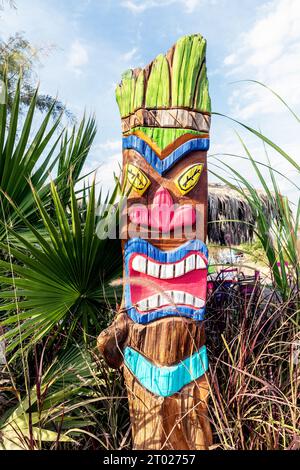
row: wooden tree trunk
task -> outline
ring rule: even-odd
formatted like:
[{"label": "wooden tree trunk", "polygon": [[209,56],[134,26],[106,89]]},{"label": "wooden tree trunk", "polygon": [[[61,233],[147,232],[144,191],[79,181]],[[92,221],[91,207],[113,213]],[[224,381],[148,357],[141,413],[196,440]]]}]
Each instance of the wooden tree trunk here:
[{"label": "wooden tree trunk", "polygon": [[203,320],[205,311],[208,255],[205,243],[207,232],[207,164],[206,153],[209,147],[210,105],[205,59],[206,43],[200,34],[182,37],[166,55],[159,55],[147,68],[131,70],[125,73],[116,93],[122,119],[123,143],[123,183],[128,199],[123,211],[122,237],[124,260],[124,294],[120,311],[112,325],[98,337],[98,346],[110,366],[123,368],[128,394],[134,449],[174,449],[193,450],[206,449],[213,443],[207,412],[208,387],[207,374],[208,367]]}]

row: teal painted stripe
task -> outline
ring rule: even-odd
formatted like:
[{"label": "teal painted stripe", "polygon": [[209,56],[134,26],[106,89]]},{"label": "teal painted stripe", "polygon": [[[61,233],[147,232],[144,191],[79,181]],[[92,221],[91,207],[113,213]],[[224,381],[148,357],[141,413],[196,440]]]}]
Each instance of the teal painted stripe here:
[{"label": "teal painted stripe", "polygon": [[202,376],[208,369],[208,360],[206,347],[202,346],[196,353],[173,366],[164,366],[160,367],[156,366],[135,350],[127,346],[124,351],[125,364],[133,374],[145,388],[154,394],[165,397],[170,396],[177,392],[186,385]]}]

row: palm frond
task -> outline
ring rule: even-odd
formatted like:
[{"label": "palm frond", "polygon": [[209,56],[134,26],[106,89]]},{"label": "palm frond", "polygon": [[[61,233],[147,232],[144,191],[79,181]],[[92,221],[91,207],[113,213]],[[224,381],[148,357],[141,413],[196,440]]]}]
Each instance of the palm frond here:
[{"label": "palm frond", "polygon": [[56,187],[52,181],[51,186],[51,195],[55,213],[53,219],[47,212],[37,191],[32,188],[37,211],[42,222],[45,236],[40,233],[21,213],[15,205],[14,209],[35,240],[28,239],[12,228],[6,226],[11,238],[18,240],[18,248],[9,243],[1,243],[0,247],[20,264],[13,264],[8,261],[0,260],[0,268],[8,274],[0,278],[3,288],[0,293],[0,297],[6,301],[0,306],[0,311],[6,312],[2,325],[10,327],[5,335],[9,342],[8,351],[17,348],[21,340],[27,347],[31,347],[52,331],[61,332],[68,340],[76,331],[87,340],[90,334],[96,335],[100,328],[102,317],[107,315],[110,304],[115,304],[116,292],[110,285],[111,280],[121,275],[122,259],[120,241],[106,238],[97,238],[96,227],[99,222],[114,223],[110,213],[97,215],[94,182],[91,188],[83,224],[72,182],[70,187],[71,210],[70,218],[65,211]]}]

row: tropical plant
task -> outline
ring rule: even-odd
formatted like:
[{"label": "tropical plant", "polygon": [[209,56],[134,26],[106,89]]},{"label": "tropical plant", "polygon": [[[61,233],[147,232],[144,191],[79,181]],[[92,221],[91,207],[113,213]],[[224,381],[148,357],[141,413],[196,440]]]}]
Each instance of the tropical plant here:
[{"label": "tropical plant", "polygon": [[31,387],[26,361],[25,364],[26,370],[23,371],[26,385],[26,393],[20,393],[16,387],[15,392],[17,397],[16,404],[0,417],[0,449],[11,450],[28,450],[41,449],[46,443],[56,445],[61,442],[76,444],[76,440],[72,436],[72,428],[76,428],[73,434],[77,436],[81,428],[90,426],[93,422],[85,407],[89,404],[100,400],[92,387],[101,382],[91,357],[83,347],[71,345],[68,349],[62,351],[43,372],[47,342],[41,353],[40,360],[35,359],[37,367],[35,385]]},{"label": "tropical plant", "polygon": [[[300,270],[299,257],[297,243],[298,234],[300,227],[300,199],[299,195],[300,187],[297,182],[299,180],[292,181],[286,176],[276,170],[271,166],[267,151],[267,146],[276,151],[278,155],[282,156],[287,164],[300,175],[300,167],[296,160],[275,143],[260,132],[236,120],[229,118],[260,139],[263,143],[266,154],[267,162],[258,162],[252,154],[242,138],[238,136],[247,157],[230,155],[239,158],[247,158],[268,199],[268,203],[273,217],[272,224],[268,215],[265,210],[263,202],[253,184],[233,166],[219,159],[217,154],[212,156],[217,160],[217,171],[210,169],[211,173],[240,194],[247,202],[255,215],[255,223],[253,227],[256,237],[260,240],[268,260],[274,282],[283,299],[287,300],[290,296],[291,292],[299,282]],[[292,210],[288,199],[281,194],[280,186],[276,177],[278,174],[286,179],[298,194],[295,211]],[[299,124],[300,120],[285,102],[276,93],[271,91],[286,106]],[[268,181],[264,176],[262,170],[268,168],[269,176]],[[228,177],[224,177],[220,172],[220,168],[226,171]],[[265,85],[259,84],[267,88]]]},{"label": "tropical plant", "polygon": [[57,183],[59,192],[61,197],[65,202],[65,203],[69,201],[69,195],[70,181],[78,182],[82,173],[83,167],[93,142],[96,134],[95,118],[91,117],[86,121],[85,115],[77,129],[75,125],[73,126],[70,137],[67,129],[61,141],[61,145],[58,163],[58,173],[59,177]]},{"label": "tropical plant", "polygon": [[[13,408],[9,404],[1,421],[2,445],[30,449],[54,448],[109,449],[128,448],[130,444],[130,428],[123,383],[120,374],[112,372],[94,354],[92,363],[84,351],[88,344],[110,320],[119,299],[110,284],[113,279],[122,276],[122,258],[120,241],[98,236],[109,231],[117,218],[114,209],[120,188],[119,182],[112,195],[106,198],[101,210],[96,211],[102,199],[95,196],[95,184],[76,192],[74,186],[81,176],[82,165],[94,136],[92,121],[85,123],[90,139],[80,130],[60,140],[61,146],[55,158],[59,175],[48,185],[47,178],[39,185],[38,177],[27,185],[28,205],[13,193],[3,190],[1,199],[7,217],[2,219],[3,235],[1,245],[0,276],[0,311],[2,315],[8,368],[13,365],[17,378],[12,380],[18,399]],[[294,351],[299,341],[299,259],[297,255],[296,233],[299,225],[299,203],[294,215],[282,195],[276,177],[277,172],[267,163],[271,183],[264,181],[259,164],[241,140],[246,154],[272,206],[273,224],[268,221],[254,187],[235,169],[218,160],[215,174],[245,198],[257,219],[254,230],[271,268],[273,286],[255,285],[251,294],[241,285],[234,285],[224,301],[224,289],[216,290],[208,301],[208,317],[206,324],[211,370],[210,419],[213,427],[215,447],[223,449],[299,449],[299,361]],[[274,149],[297,169],[297,163],[279,147],[257,131],[243,125]],[[226,178],[218,172],[221,164],[230,175]],[[76,363],[79,350],[73,347],[74,337],[82,346]],[[38,351],[42,351],[42,359],[37,363]],[[47,144],[39,152],[44,155]],[[28,174],[22,180],[27,184]]]},{"label": "tropical plant", "polygon": [[[25,349],[32,346],[54,330],[66,336],[66,340],[73,337],[75,331],[82,330],[85,341],[89,339],[88,334],[98,334],[103,317],[106,321],[110,303],[116,304],[116,294],[110,283],[112,279],[121,275],[122,258],[119,239],[99,238],[96,229],[98,224],[103,226],[113,220],[110,211],[104,211],[97,215],[95,192],[95,184],[93,183],[89,192],[84,224],[81,219],[82,215],[72,184],[70,190],[71,207],[69,216],[61,202],[57,189],[52,181],[51,186],[52,201],[54,206],[54,216],[52,220],[47,212],[40,197],[33,187],[32,192],[43,226],[43,235],[23,216],[15,205],[14,208],[26,228],[33,235],[33,240],[29,241],[16,230],[6,226],[10,238],[14,238],[24,247],[16,248],[10,243],[1,243],[0,247],[21,264],[16,264],[11,261],[0,260],[0,267],[7,272],[0,279],[2,285],[1,298],[7,301],[0,306],[0,311],[7,313],[2,325],[9,328],[5,336],[9,340],[8,351],[19,348],[21,340]],[[112,206],[117,194],[117,188],[108,202]]]},{"label": "tropical plant", "polygon": [[[52,109],[51,107],[33,136],[33,130],[38,89],[34,94],[24,120],[20,115],[21,79],[17,85],[10,115],[6,103],[0,105],[0,218],[4,223],[16,226],[21,221],[9,202],[7,196],[15,203],[22,212],[23,216],[32,221],[34,214],[34,200],[29,181],[30,180],[46,205],[50,193],[49,176],[58,167],[54,180],[63,181],[66,189],[68,186],[68,177],[72,172],[75,184],[79,177],[79,171],[82,167],[86,159],[94,138],[96,129],[94,118],[90,118],[87,122],[84,116],[77,132],[73,127],[71,139],[68,138],[67,133],[61,130],[57,133],[61,120],[61,115],[53,124],[49,125]],[[0,240],[4,235],[3,224],[0,230]]]},{"label": "tropical plant", "polygon": [[[276,289],[264,289],[257,282],[251,295],[246,295],[242,286],[233,286],[226,293],[226,299],[221,285],[209,300],[208,317],[206,327],[210,357],[210,372],[211,396],[209,409],[214,435],[214,447],[225,450],[272,450],[300,448],[299,422],[300,418],[299,399],[299,358],[295,349],[300,340],[299,331],[296,320],[298,313],[294,303],[296,294],[288,301],[279,300]],[[220,295],[224,296],[220,303]]]},{"label": "tropical plant", "polygon": [[[36,67],[41,64],[41,58],[48,55],[54,48],[53,46],[45,47],[35,47],[25,38],[23,33],[17,32],[6,40],[0,38],[0,77],[3,81],[5,77],[7,81],[7,101],[8,111],[11,111],[18,82],[19,75],[22,74],[22,80],[20,94],[20,101],[21,111],[27,108],[30,104],[33,97],[36,93],[36,84],[38,81],[35,71]],[[67,117],[68,121],[75,122],[75,117],[69,109],[59,100],[48,94],[37,93],[35,103],[35,108],[42,112],[48,112],[51,108],[51,115],[55,120],[62,112]]]},{"label": "tropical plant", "polygon": [[[275,143],[258,131],[238,121],[233,120],[263,142],[266,154],[266,162],[257,161],[241,137],[239,138],[246,156],[230,155],[231,157],[247,159],[268,200],[273,218],[271,223],[256,189],[245,176],[238,171],[236,166],[229,165],[217,155],[212,156],[217,162],[214,170],[210,167],[213,174],[240,194],[246,200],[254,214],[256,220],[252,227],[255,233],[259,250],[263,249],[271,274],[271,281],[256,287],[248,298],[243,290],[232,287],[226,302],[220,302],[220,292],[214,292],[210,300],[208,326],[208,340],[211,351],[211,400],[210,415],[215,435],[215,447],[223,449],[245,450],[300,449],[299,420],[299,350],[300,332],[299,328],[300,300],[299,281],[300,267],[297,240],[299,229],[300,206],[299,187],[297,179],[291,181],[287,176],[272,168],[266,148],[270,147],[283,157],[286,163],[300,174],[300,167],[296,160]],[[297,201],[294,212],[288,199],[282,195],[277,176],[285,178],[296,192]],[[286,106],[299,124],[300,120],[279,95],[270,90]],[[269,174],[268,180],[264,175],[266,168]]]}]

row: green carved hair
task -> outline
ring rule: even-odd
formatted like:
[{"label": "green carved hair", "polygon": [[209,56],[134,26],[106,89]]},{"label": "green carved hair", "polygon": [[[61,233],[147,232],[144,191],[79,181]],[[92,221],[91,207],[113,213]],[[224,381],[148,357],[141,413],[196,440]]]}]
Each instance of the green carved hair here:
[{"label": "green carved hair", "polygon": [[174,46],[170,49],[166,55],[159,54],[155,60],[144,69],[140,69],[128,70],[123,74],[121,83],[117,87],[116,92],[116,96],[122,119],[123,118],[133,113],[138,109],[143,108],[151,109],[162,108],[183,107],[192,110],[205,113],[210,113],[211,109],[211,103],[209,93],[206,65],[206,40],[199,34],[181,37]]}]

